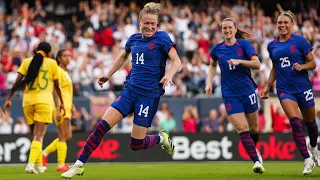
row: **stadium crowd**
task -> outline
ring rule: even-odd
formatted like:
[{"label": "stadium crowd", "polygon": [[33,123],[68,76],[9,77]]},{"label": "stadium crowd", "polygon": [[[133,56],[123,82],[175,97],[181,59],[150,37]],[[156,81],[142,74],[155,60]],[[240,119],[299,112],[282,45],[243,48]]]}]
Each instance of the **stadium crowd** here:
[{"label": "stadium crowd", "polygon": [[[61,47],[72,51],[72,61],[68,67],[74,86],[74,96],[80,96],[87,94],[97,94],[108,91],[120,91],[131,66],[129,60],[120,70],[115,73],[110,81],[100,88],[96,82],[96,78],[107,72],[113,62],[123,49],[126,42],[130,36],[138,31],[138,13],[143,2],[133,1],[126,3],[113,0],[105,1],[100,0],[82,1],[71,1],[67,2],[48,0],[36,0],[31,4],[17,0],[8,1],[0,0],[0,96],[6,96],[17,76],[17,70],[23,59],[32,55],[37,44],[42,41],[48,41],[52,47],[52,54],[55,55]],[[162,0],[163,7],[159,29],[167,32],[176,46],[183,65],[174,79],[174,85],[166,87],[166,96],[189,97],[204,93],[209,61],[209,53],[212,46],[223,40],[219,30],[221,22],[225,17],[230,17],[236,21],[241,29],[254,34],[253,44],[259,55],[261,66],[260,71],[253,71],[252,74],[258,86],[258,92],[268,79],[272,64],[266,46],[277,34],[276,27],[276,18],[284,10],[280,4],[276,4],[273,14],[266,14],[258,1],[239,0],[226,2],[217,0],[202,1],[192,5],[178,1]],[[307,7],[303,2],[294,11],[297,20],[294,33],[304,35],[314,48],[313,52],[317,66],[314,72],[309,72],[315,94],[320,93],[320,18],[316,7],[320,5],[310,2]],[[181,118],[184,132],[217,132],[234,131],[232,126],[226,117],[224,106],[222,104],[218,110],[212,109],[209,116],[203,120],[198,117],[196,107],[187,106]],[[176,120],[172,119],[172,113],[162,105],[157,114],[156,127],[170,131],[176,131],[175,125]],[[79,109],[78,113],[74,113],[74,131],[89,131],[93,128],[95,123],[90,121],[90,114],[83,109]],[[13,119],[2,115],[0,119],[0,132],[8,126],[12,127]],[[214,79],[214,96],[221,96],[219,70]],[[280,108],[274,107],[272,113],[272,119],[281,118],[283,123],[287,121]],[[132,117],[128,116],[122,123],[123,133],[129,130],[132,123]],[[290,129],[282,123],[280,129],[274,128],[274,132],[286,132]],[[8,133],[26,132],[22,124]],[[19,118],[18,125],[24,123],[23,118]],[[264,123],[263,116],[261,116],[261,127]],[[296,3],[301,1],[291,1]]]}]

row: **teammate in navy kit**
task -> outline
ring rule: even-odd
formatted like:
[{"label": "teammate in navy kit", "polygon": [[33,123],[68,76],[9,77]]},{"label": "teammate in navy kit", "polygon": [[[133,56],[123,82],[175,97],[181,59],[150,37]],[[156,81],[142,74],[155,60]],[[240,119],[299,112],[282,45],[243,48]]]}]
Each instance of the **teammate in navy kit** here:
[{"label": "teammate in navy kit", "polygon": [[215,74],[217,64],[218,62],[221,70],[221,88],[222,94],[228,115],[240,136],[241,142],[254,163],[253,170],[256,173],[263,173],[265,170],[262,164],[262,159],[255,146],[259,138],[258,113],[258,106],[257,97],[255,91],[257,86],[251,77],[250,68],[255,69],[260,69],[260,63],[256,52],[248,39],[252,37],[252,35],[239,29],[236,23],[232,19],[228,18],[223,20],[221,27],[223,36],[225,41],[214,46],[210,53],[212,59],[210,63],[207,81],[206,92],[207,95],[212,94],[212,80]]},{"label": "teammate in navy kit", "polygon": [[[267,99],[270,88],[276,79],[276,84],[277,94],[283,109],[290,120],[293,137],[300,152],[305,159],[304,166],[303,175],[311,175],[315,162],[318,167],[320,162],[319,153],[317,146],[318,128],[315,119],[315,106],[311,83],[309,79],[307,70],[313,70],[316,66],[312,53],[311,54],[312,48],[304,37],[292,33],[295,21],[295,15],[290,11],[286,11],[279,16],[277,22],[277,26],[280,36],[269,43],[267,48],[273,63],[273,67],[266,85],[261,93],[261,98]],[[303,119],[307,127],[310,140],[308,147],[313,156],[313,160],[310,156],[308,152],[305,138],[302,129],[302,119]]]},{"label": "teammate in navy kit", "polygon": [[[158,107],[160,97],[164,92],[164,87],[171,83],[173,75],[176,73],[181,64],[173,43],[166,32],[156,30],[159,20],[160,8],[160,3],[152,3],[145,4],[139,15],[140,33],[135,34],[130,37],[125,46],[125,51],[115,61],[108,73],[104,76],[99,78],[97,83],[101,86],[110,79],[110,78],[125,62],[132,53],[132,67],[131,71],[127,77],[124,88],[118,97],[107,110],[102,119],[96,126],[95,130],[90,135],[79,158],[71,169],[61,175],[65,178],[70,178],[74,176],[83,174],[84,170],[83,166],[87,161],[92,152],[98,147],[103,137],[112,127],[129,114],[134,113],[134,123],[131,136],[130,147],[134,150],[148,149],[157,144],[161,144],[162,148],[166,150],[168,154],[174,155],[174,146],[168,134],[162,131],[156,135],[146,135],[148,128],[151,124]],[[165,74],[166,61],[169,57],[172,61],[172,65],[169,71]]]}]

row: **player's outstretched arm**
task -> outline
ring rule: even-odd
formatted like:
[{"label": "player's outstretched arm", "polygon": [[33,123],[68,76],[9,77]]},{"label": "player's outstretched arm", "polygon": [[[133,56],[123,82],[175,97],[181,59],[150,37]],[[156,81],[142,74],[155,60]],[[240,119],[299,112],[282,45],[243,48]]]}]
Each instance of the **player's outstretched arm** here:
[{"label": "player's outstretched arm", "polygon": [[131,53],[129,53],[125,51],[123,51],[123,52],[120,56],[119,55],[113,63],[112,66],[108,72],[105,76],[109,79],[122,65],[126,62],[130,54]]},{"label": "player's outstretched arm", "polygon": [[246,67],[253,69],[258,69],[259,71],[260,67],[260,62],[257,56],[252,56],[249,61],[247,60],[245,60],[231,59],[227,62],[232,66],[235,66],[239,64],[240,64]]},{"label": "player's outstretched arm", "polygon": [[277,74],[274,63],[270,73],[269,77],[266,84],[263,89],[261,93],[261,98],[263,99],[267,99],[269,95],[269,90],[271,86],[272,86],[276,79]]},{"label": "player's outstretched arm", "polygon": [[207,95],[212,95],[212,83],[213,77],[214,77],[216,73],[217,61],[215,61],[211,59],[208,71],[207,82],[206,88],[205,90]]},{"label": "player's outstretched arm", "polygon": [[164,77],[161,79],[160,83],[164,84],[163,85],[163,87],[167,86],[170,82],[172,85],[172,78],[178,70],[179,69],[181,65],[181,61],[177,53],[176,49],[172,47],[169,51],[168,55],[172,62],[172,66],[171,67]]},{"label": "player's outstretched arm", "polygon": [[54,80],[54,85],[55,91],[58,96],[60,100],[60,111],[63,111],[64,113],[61,115],[65,115],[66,110],[65,112],[65,110],[64,103],[62,96],[62,94],[61,89],[59,84],[59,80],[57,79],[58,80]]},{"label": "player's outstretched arm", "polygon": [[20,86],[22,82],[22,80],[24,76],[21,74],[19,72],[15,82],[10,90],[9,94],[5,103],[2,110],[5,114],[6,113],[6,109],[10,109],[11,107],[11,101],[13,96],[15,92]]},{"label": "player's outstretched arm", "polygon": [[306,58],[306,62],[305,64],[301,64],[295,63],[294,64],[292,68],[293,69],[298,71],[305,70],[314,70],[316,68],[316,64],[314,60],[314,58],[312,54],[313,53],[309,53],[305,56]]}]

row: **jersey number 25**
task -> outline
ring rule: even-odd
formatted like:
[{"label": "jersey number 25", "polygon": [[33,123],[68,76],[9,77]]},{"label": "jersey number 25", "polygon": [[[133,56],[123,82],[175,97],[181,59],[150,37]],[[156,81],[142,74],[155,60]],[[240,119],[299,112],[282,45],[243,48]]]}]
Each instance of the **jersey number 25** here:
[{"label": "jersey number 25", "polygon": [[288,61],[289,57],[282,57],[284,58],[280,58],[281,64],[281,68],[289,67],[291,65],[289,59]]}]

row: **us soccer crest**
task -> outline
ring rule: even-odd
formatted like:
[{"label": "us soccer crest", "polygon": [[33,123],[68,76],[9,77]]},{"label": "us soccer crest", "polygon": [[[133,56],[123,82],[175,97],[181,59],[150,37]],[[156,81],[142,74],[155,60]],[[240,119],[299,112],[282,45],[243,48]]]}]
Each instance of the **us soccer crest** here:
[{"label": "us soccer crest", "polygon": [[149,49],[152,50],[154,48],[155,44],[154,42],[150,42],[149,45]]},{"label": "us soccer crest", "polygon": [[297,50],[296,49],[295,45],[291,45],[290,48],[290,52],[293,53]]},{"label": "us soccer crest", "polygon": [[237,50],[238,56],[242,56],[243,54],[243,53],[242,49],[239,49]]}]

